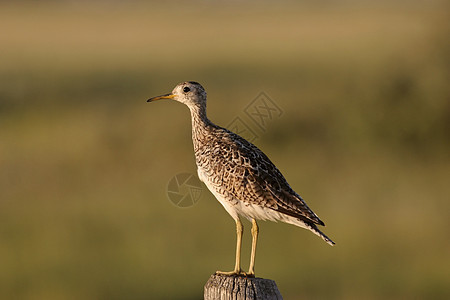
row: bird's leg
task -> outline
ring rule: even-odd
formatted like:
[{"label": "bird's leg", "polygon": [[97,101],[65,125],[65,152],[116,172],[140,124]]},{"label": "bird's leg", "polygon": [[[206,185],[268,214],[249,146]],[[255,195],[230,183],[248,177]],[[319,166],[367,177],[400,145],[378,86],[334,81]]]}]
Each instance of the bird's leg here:
[{"label": "bird's leg", "polygon": [[241,254],[241,250],[243,231],[243,226],[239,218],[238,218],[236,222],[237,243],[236,246],[236,256],[234,272],[236,273],[240,273],[242,272],[240,266]]},{"label": "bird's leg", "polygon": [[252,236],[252,247],[251,252],[250,265],[249,270],[247,274],[249,276],[254,276],[255,272],[254,271],[255,260],[256,250],[257,241],[259,230],[259,228],[255,219],[252,219],[252,226],[251,230]]},{"label": "bird's leg", "polygon": [[247,275],[242,271],[240,267],[241,249],[242,240],[243,232],[243,226],[239,218],[237,218],[236,221],[237,244],[236,247],[236,256],[235,267],[233,271],[227,272],[217,271],[216,274],[227,275]]}]

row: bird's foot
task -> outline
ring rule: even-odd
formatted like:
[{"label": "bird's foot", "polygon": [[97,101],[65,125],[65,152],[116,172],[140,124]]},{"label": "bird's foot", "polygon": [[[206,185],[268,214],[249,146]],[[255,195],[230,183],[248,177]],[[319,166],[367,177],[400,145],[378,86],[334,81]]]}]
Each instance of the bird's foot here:
[{"label": "bird's foot", "polygon": [[251,277],[255,277],[254,274],[255,273],[247,273],[239,269],[240,270],[236,270],[227,272],[220,271],[216,271],[215,275],[233,276]]}]

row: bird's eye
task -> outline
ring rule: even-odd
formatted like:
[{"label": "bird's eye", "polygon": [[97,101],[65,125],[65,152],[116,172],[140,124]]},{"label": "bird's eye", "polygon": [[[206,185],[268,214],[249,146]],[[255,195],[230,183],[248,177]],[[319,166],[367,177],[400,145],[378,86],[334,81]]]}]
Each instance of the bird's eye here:
[{"label": "bird's eye", "polygon": [[189,92],[190,90],[190,88],[188,87],[184,87],[183,90],[185,93]]}]

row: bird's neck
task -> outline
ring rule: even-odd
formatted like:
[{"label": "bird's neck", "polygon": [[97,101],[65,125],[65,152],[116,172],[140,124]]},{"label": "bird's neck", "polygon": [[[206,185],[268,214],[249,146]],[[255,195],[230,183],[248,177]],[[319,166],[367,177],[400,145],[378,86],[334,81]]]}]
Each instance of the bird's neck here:
[{"label": "bird's neck", "polygon": [[208,133],[214,125],[207,117],[206,112],[206,105],[197,105],[189,107],[191,112],[192,126],[192,137],[194,146],[194,150],[197,151],[199,147],[207,141]]}]

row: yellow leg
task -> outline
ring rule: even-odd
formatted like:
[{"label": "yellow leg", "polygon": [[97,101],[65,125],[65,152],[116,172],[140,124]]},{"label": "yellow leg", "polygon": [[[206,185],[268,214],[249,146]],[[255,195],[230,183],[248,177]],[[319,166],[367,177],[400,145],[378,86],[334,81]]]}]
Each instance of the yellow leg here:
[{"label": "yellow leg", "polygon": [[217,271],[216,274],[225,275],[246,275],[246,273],[242,271],[240,267],[241,249],[242,240],[243,232],[243,226],[239,218],[236,221],[237,244],[236,247],[236,256],[235,267],[233,271],[227,272]]},{"label": "yellow leg", "polygon": [[259,230],[259,228],[255,219],[252,219],[252,227],[251,231],[252,235],[252,247],[251,252],[250,265],[249,270],[247,274],[249,276],[254,276],[255,272],[254,271],[255,260],[256,250],[257,241]]}]

